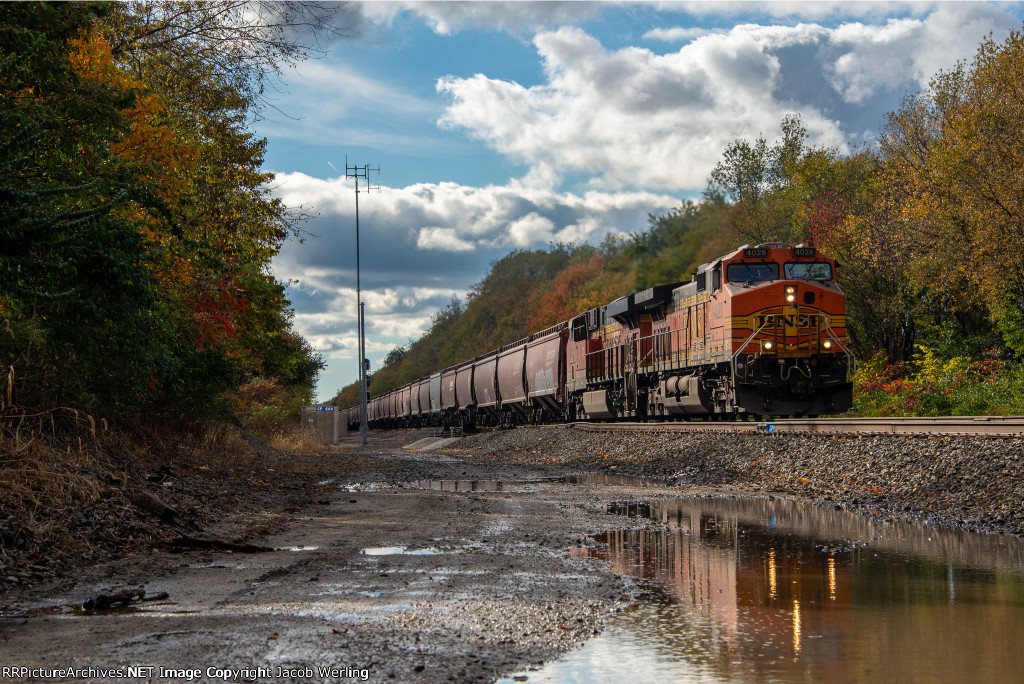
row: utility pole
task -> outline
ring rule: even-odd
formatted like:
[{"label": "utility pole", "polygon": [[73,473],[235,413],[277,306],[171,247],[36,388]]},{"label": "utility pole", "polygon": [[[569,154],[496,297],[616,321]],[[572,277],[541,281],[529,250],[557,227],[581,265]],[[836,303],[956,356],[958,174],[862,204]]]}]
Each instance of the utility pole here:
[{"label": "utility pole", "polygon": [[356,310],[359,341],[358,345],[360,428],[363,446],[367,444],[367,388],[365,344],[365,338],[364,303],[361,299],[360,264],[359,233],[359,179],[362,178],[366,183],[366,188],[361,192],[380,191],[380,185],[372,186],[369,181],[370,172],[380,173],[380,166],[372,170],[368,165],[358,166],[348,164],[346,154],[346,179],[355,179],[355,224],[356,246],[357,288],[357,306]]}]

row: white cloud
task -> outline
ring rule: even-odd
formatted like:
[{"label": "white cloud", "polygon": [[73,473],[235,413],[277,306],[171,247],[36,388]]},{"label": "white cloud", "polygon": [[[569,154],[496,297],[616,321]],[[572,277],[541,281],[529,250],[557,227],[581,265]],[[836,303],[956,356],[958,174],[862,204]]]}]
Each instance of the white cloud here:
[{"label": "white cloud", "polygon": [[957,60],[972,58],[980,41],[990,30],[1007,28],[1017,23],[997,8],[979,3],[950,3],[941,5],[923,19],[891,19],[883,25],[843,24],[830,33],[831,53],[840,53],[824,66],[833,85],[846,101],[856,103],[880,90],[892,91],[908,80],[923,89],[938,70],[951,68]]},{"label": "white cloud", "polygon": [[450,76],[437,80],[437,91],[450,99],[439,124],[450,129],[463,130],[502,154],[530,167],[530,175],[553,185],[566,176],[590,175],[592,187],[614,190],[629,186],[691,191],[701,188],[725,147],[735,139],[778,135],[778,124],[787,114],[800,113],[812,143],[845,149],[849,140],[864,139],[867,131],[843,128],[851,121],[866,118],[850,109],[886,97],[890,103],[902,90],[922,88],[937,70],[952,67],[957,59],[970,58],[981,38],[990,30],[1005,30],[1017,21],[998,8],[978,3],[941,3],[920,18],[892,19],[880,24],[846,23],[833,28],[805,22],[791,26],[736,25],[727,31],[663,27],[648,32],[646,37],[692,41],[668,55],[633,46],[611,51],[581,28],[567,27],[537,34],[533,41],[543,65],[546,82],[529,87],[479,74],[465,78]]},{"label": "white cloud", "polygon": [[[499,152],[547,173],[591,173],[594,188],[649,187],[690,191],[701,188],[725,145],[737,138],[772,130],[791,108],[771,95],[780,67],[768,48],[797,40],[812,30],[802,27],[759,31],[752,27],[738,27],[725,36],[705,35],[675,53],[661,55],[635,46],[611,52],[579,28],[565,28],[535,36],[534,42],[544,64],[547,83],[529,88],[479,75],[469,78],[449,77],[438,81],[438,91],[452,98],[440,124],[464,129]],[[814,139],[833,145],[844,139],[837,123],[818,112],[804,111],[804,120]]]},{"label": "white cloud", "polygon": [[[644,229],[648,214],[668,211],[681,203],[679,197],[649,192],[608,192],[592,190],[582,194],[559,192],[543,185],[513,180],[507,184],[472,187],[450,183],[421,183],[402,188],[385,188],[359,203],[363,260],[381,258],[374,250],[386,252],[389,263],[400,263],[406,278],[416,278],[419,271],[429,272],[437,269],[432,257],[422,259],[422,266],[411,263],[417,253],[440,250],[456,254],[497,246],[542,247],[553,239],[600,240],[607,234]],[[322,287],[323,280],[345,277],[351,269],[338,267],[335,258],[346,250],[346,242],[353,240],[354,195],[351,182],[341,178],[319,179],[300,173],[278,174],[273,193],[290,206],[302,205],[321,216],[307,227],[324,238],[319,243],[336,245],[311,254],[304,250],[302,260],[289,258],[305,246],[289,246],[277,262],[281,268],[293,262],[302,272],[280,272],[279,277],[296,279],[308,286]],[[467,254],[466,258],[478,261],[480,257]]]},{"label": "white cloud", "polygon": [[419,228],[416,246],[421,249],[427,249],[454,252],[472,251],[476,248],[473,243],[459,238],[454,228],[445,228],[437,226]]},{"label": "white cloud", "polygon": [[555,226],[551,220],[534,212],[513,221],[508,227],[507,234],[498,240],[498,244],[507,244],[517,247],[526,247],[530,245],[549,242],[553,238]]},{"label": "white cloud", "polygon": [[466,293],[463,290],[439,288],[414,288],[415,295],[417,299],[435,298],[439,297],[449,299],[462,296]]},{"label": "white cloud", "polygon": [[490,29],[513,32],[528,29],[536,30],[566,23],[582,21],[597,15],[604,3],[573,0],[569,1],[519,2],[491,2],[487,1],[465,2],[373,2],[363,3],[363,12],[368,18],[381,23],[390,23],[402,11],[408,11],[420,17],[438,34],[451,34],[467,29]]},{"label": "white cloud", "polygon": [[670,28],[656,28],[644,33],[643,38],[649,40],[656,40],[666,42],[686,42],[707,35],[728,33],[728,29],[709,29],[697,27],[674,27]]}]

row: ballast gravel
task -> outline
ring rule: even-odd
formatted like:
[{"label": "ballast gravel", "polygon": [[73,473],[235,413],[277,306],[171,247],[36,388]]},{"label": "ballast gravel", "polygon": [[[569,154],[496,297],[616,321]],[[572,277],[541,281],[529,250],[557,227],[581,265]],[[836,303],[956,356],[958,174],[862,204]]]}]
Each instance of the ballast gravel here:
[{"label": "ballast gravel", "polygon": [[732,488],[755,493],[779,493],[825,505],[859,509],[877,516],[911,518],[973,531],[1024,535],[1024,439],[1008,438],[801,435],[789,433],[628,431],[590,432],[571,426],[548,426],[478,434],[462,439],[461,448],[484,461],[554,467],[580,472],[612,472],[624,475],[663,478],[678,486],[701,485]]}]

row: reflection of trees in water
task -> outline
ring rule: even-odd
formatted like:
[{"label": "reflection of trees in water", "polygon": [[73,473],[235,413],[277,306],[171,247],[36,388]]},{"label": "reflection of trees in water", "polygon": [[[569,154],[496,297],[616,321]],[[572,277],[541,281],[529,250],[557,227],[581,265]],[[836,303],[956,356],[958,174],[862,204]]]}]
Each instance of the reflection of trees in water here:
[{"label": "reflection of trees in water", "polygon": [[956,565],[990,569],[1002,568],[1019,572],[1024,570],[1024,540],[1003,535],[983,535],[951,529],[897,521],[887,522],[871,516],[820,506],[814,506],[773,498],[695,498],[645,503],[615,503],[609,505],[608,513],[644,518],[692,529],[694,515],[699,518],[704,510],[709,517],[716,516],[739,523],[748,523],[774,532],[795,535],[840,548],[849,548],[850,540],[869,543],[873,550],[949,561]]},{"label": "reflection of trees in water", "polygon": [[[607,547],[577,550],[580,556],[604,559],[615,572],[656,581],[663,588],[664,604],[642,607],[624,618],[656,649],[734,678],[793,677],[802,673],[846,682],[900,672],[913,679],[926,672],[970,674],[978,669],[975,653],[987,654],[982,671],[996,680],[1024,668],[1024,658],[1012,645],[1024,637],[1024,582],[1020,573],[997,569],[1023,566],[1020,540],[988,538],[952,531],[875,521],[854,514],[773,500],[696,500],[612,504],[608,512],[667,523],[654,528],[613,531],[595,537]],[[868,548],[856,548],[852,541],[871,541]],[[969,561],[970,568],[961,567],[949,559]]]}]

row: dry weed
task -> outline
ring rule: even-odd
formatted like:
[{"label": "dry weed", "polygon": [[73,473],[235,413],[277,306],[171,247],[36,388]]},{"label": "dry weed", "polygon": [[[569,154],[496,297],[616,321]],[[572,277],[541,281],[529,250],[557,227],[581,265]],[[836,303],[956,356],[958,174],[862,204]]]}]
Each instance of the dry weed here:
[{"label": "dry weed", "polygon": [[101,487],[97,474],[109,469],[108,464],[100,463],[94,446],[80,439],[75,440],[75,445],[57,443],[34,431],[19,429],[13,435],[6,431],[0,435],[0,510],[22,509],[31,510],[44,504],[66,505],[75,504],[89,505],[99,499]]},{"label": "dry weed", "polygon": [[[231,516],[269,510],[297,496],[313,496],[330,488],[324,482],[364,464],[360,458],[330,452],[311,432],[295,429],[273,440],[273,447],[228,423],[201,423],[154,417],[145,423],[114,429],[77,411],[60,417],[11,415],[0,411],[0,591],[9,583],[11,569],[84,562],[154,545],[176,532],[132,506],[130,492],[154,490],[164,502],[179,510],[175,525],[202,525]],[[16,582],[28,581],[33,571],[15,571]]]},{"label": "dry weed", "polygon": [[325,445],[321,436],[314,428],[306,426],[278,433],[272,436],[269,442],[270,446],[278,450],[304,454],[317,454],[324,453],[329,450]]}]

